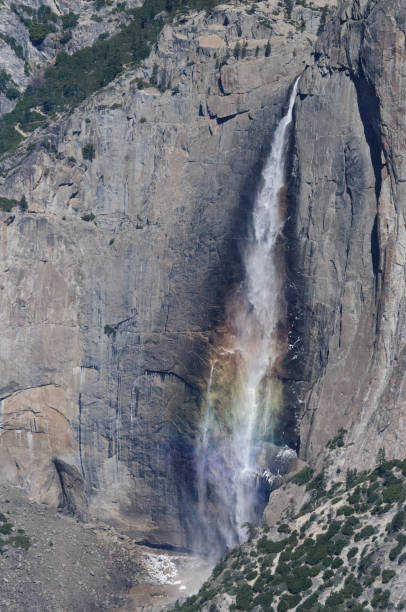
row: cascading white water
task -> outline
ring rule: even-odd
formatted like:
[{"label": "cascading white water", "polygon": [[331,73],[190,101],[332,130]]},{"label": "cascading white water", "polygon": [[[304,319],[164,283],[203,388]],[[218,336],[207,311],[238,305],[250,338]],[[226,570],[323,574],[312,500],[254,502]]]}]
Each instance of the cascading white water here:
[{"label": "cascading white water", "polygon": [[207,521],[217,518],[216,540],[222,539],[220,546],[231,546],[244,537],[243,523],[255,521],[254,478],[261,468],[258,461],[261,450],[261,440],[270,438],[272,423],[272,413],[269,382],[272,368],[281,353],[279,324],[284,315],[283,278],[277,254],[277,246],[284,222],[282,197],[285,175],[285,161],[289,126],[291,122],[298,84],[298,78],[291,92],[288,109],[275,131],[270,153],[262,173],[262,184],[257,196],[253,211],[252,226],[244,256],[245,280],[229,306],[229,325],[232,331],[231,347],[217,352],[220,356],[225,353],[232,354],[238,369],[238,391],[224,389],[225,394],[232,398],[229,414],[220,416],[216,411],[215,398],[211,398],[213,381],[216,374],[216,362],[212,363],[197,455],[197,465],[199,512],[203,526],[203,537],[207,542],[211,529]]}]

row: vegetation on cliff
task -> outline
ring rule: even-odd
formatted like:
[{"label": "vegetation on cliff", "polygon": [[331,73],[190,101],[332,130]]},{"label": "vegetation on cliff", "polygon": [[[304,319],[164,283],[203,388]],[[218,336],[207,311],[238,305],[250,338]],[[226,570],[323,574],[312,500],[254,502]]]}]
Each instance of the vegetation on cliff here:
[{"label": "vegetation on cliff", "polygon": [[[176,13],[183,13],[193,9],[210,9],[216,5],[216,0],[146,0],[143,6],[133,10],[131,23],[125,27],[117,34],[109,38],[100,37],[94,45],[82,49],[71,55],[63,52],[58,55],[54,65],[49,67],[41,79],[29,86],[13,111],[4,116],[0,122],[0,155],[16,147],[23,138],[22,132],[27,133],[46,123],[56,111],[70,111],[90,95],[108,84],[127,67],[134,66],[149,55],[151,47],[166,21],[171,20]],[[34,44],[39,44],[53,28],[52,13],[48,10],[47,14],[36,15],[26,21]],[[65,17],[64,27],[72,27],[76,19],[73,13]]]},{"label": "vegetation on cliff", "polygon": [[[381,461],[375,470],[358,474],[355,470],[347,472],[346,480],[327,484],[322,472],[309,480],[308,468],[294,478],[296,482],[301,480],[311,495],[311,512],[299,514],[290,524],[279,524],[275,529],[263,528],[253,532],[248,543],[228,552],[215,568],[210,579],[204,584],[197,594],[175,608],[184,612],[196,612],[202,610],[217,610],[220,599],[229,605],[229,610],[258,610],[283,612],[290,610],[320,612],[368,611],[406,608],[406,599],[392,601],[392,590],[406,560],[406,461]],[[393,593],[399,594],[395,587]],[[211,607],[205,607],[210,602]]]},{"label": "vegetation on cliff", "polygon": [[[31,546],[30,539],[24,534],[24,530],[20,529],[16,532],[15,531],[12,522],[11,524],[4,514],[0,513],[0,554],[4,553],[4,546],[12,546],[15,548],[21,548],[26,550]],[[8,536],[6,540],[4,536]]]}]

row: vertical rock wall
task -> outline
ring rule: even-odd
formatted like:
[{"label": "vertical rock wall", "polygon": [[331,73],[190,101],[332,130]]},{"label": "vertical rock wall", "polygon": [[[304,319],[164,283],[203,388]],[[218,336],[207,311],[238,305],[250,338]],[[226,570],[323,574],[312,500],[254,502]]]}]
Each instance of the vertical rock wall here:
[{"label": "vertical rock wall", "polygon": [[[0,195],[28,199],[28,212],[1,213],[0,322],[0,393],[3,419],[0,446],[2,478],[22,485],[38,500],[49,501],[125,527],[136,539],[176,546],[188,546],[193,528],[195,492],[193,454],[205,386],[213,332],[221,322],[225,292],[240,278],[239,252],[263,160],[269,149],[272,133],[282,114],[292,82],[309,60],[313,35],[287,23],[273,2],[249,14],[244,7],[221,7],[208,16],[196,13],[176,27],[166,27],[152,56],[136,73],[129,73],[82,105],[75,113],[34,134],[16,155],[4,161]],[[140,81],[147,82],[153,72],[159,87],[138,88]],[[84,159],[83,148],[90,143],[94,148],[94,160]],[[271,56],[264,56],[269,38],[272,49]],[[234,50],[238,40],[241,54]]]},{"label": "vertical rock wall", "polygon": [[406,456],[404,371],[405,367],[405,180],[406,8],[399,0],[346,2],[317,44],[313,65],[307,68],[300,84],[300,99],[297,103],[289,196],[291,218],[287,226],[289,278],[288,292],[291,320],[291,350],[286,363],[292,380],[286,386],[286,401],[292,412],[300,415],[300,450],[302,457],[314,462],[340,427],[348,430],[345,465],[360,468],[373,465],[379,448],[384,447],[389,457]]}]

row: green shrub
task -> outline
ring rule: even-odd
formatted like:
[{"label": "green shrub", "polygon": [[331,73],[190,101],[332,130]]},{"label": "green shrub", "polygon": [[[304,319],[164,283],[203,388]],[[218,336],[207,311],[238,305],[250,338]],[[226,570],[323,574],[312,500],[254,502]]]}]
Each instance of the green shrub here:
[{"label": "green shrub", "polygon": [[14,87],[8,87],[5,93],[6,97],[10,100],[15,100],[19,99],[21,95],[18,89]]},{"label": "green shrub", "polygon": [[299,516],[301,516],[310,512],[313,510],[313,506],[312,502],[306,502],[301,508],[299,514]]},{"label": "green shrub", "polygon": [[309,576],[309,569],[305,566],[300,566],[302,567],[295,568],[292,573],[288,574],[285,579],[287,587],[290,593],[295,595],[312,587],[312,582]]},{"label": "green shrub", "polygon": [[28,28],[29,36],[31,41],[34,46],[40,46],[48,34],[56,32],[56,28],[53,24],[45,23],[41,23],[36,20],[29,21]]},{"label": "green shrub", "polygon": [[264,536],[258,541],[257,547],[258,553],[278,553],[282,551],[288,543],[288,538],[277,542],[273,542]]},{"label": "green shrub", "polygon": [[263,574],[256,579],[256,580],[252,588],[255,593],[260,593],[264,591],[266,586],[266,578]]},{"label": "green shrub", "polygon": [[12,208],[18,204],[17,200],[4,197],[0,197],[0,209],[6,212],[11,212]]},{"label": "green shrub", "polygon": [[345,579],[344,586],[341,592],[345,599],[353,597],[358,597],[363,593],[363,589],[360,583],[355,580],[354,576],[350,575]]},{"label": "green shrub", "polygon": [[78,15],[72,12],[67,13],[69,14],[62,15],[62,25],[64,29],[69,29],[74,28],[77,24],[79,19]]},{"label": "green shrub", "polygon": [[402,509],[401,508],[394,516],[392,520],[388,525],[386,529],[389,533],[393,533],[402,530],[405,525],[406,516],[406,512]]},{"label": "green shrub", "polygon": [[318,601],[318,593],[314,593],[309,597],[297,608],[297,612],[303,612],[307,610],[313,610],[318,608],[316,608]]},{"label": "green shrub", "polygon": [[336,448],[339,447],[343,447],[344,445],[344,436],[347,432],[345,429],[341,428],[336,436],[328,442],[326,446],[331,450]]},{"label": "green shrub", "polygon": [[372,559],[373,555],[372,553],[368,555],[362,555],[359,562],[358,569],[360,575],[365,574],[371,565],[372,563]]},{"label": "green shrub", "polygon": [[344,601],[344,596],[342,592],[340,591],[333,591],[330,595],[326,600],[326,606],[337,606],[343,603]]},{"label": "green shrub", "polygon": [[353,534],[355,526],[359,525],[360,521],[355,517],[353,516],[349,516],[351,517],[348,517],[341,529],[342,533],[347,536],[351,536]]},{"label": "green shrub", "polygon": [[314,470],[308,466],[306,466],[291,478],[290,481],[291,482],[300,486],[306,484],[312,479],[314,472]]},{"label": "green shrub", "polygon": [[243,610],[250,610],[252,606],[253,597],[252,590],[248,583],[244,582],[237,588],[236,595],[236,605],[238,609]]},{"label": "green shrub", "polygon": [[250,569],[245,575],[246,580],[250,581],[254,580],[257,576],[257,571],[253,569]]},{"label": "green shrub", "polygon": [[397,502],[401,502],[405,501],[406,497],[406,490],[402,482],[397,482],[383,488],[383,502],[391,504]]},{"label": "green shrub", "polygon": [[322,560],[322,563],[323,567],[330,567],[333,561],[332,557],[328,555]]},{"label": "green shrub", "polygon": [[387,610],[389,604],[390,594],[389,590],[383,591],[378,587],[374,592],[371,604],[374,609],[378,609]]},{"label": "green shrub", "polygon": [[15,548],[21,548],[26,550],[30,547],[31,543],[29,538],[28,537],[28,536],[22,534],[18,534],[18,535],[10,537],[8,541],[9,544]]},{"label": "green shrub", "polygon": [[382,581],[384,584],[390,581],[396,574],[396,572],[392,570],[388,569],[386,569],[382,571]]},{"label": "green shrub", "polygon": [[337,515],[339,515],[343,514],[348,517],[354,513],[354,508],[350,506],[346,505],[344,505],[337,510]]},{"label": "green shrub", "polygon": [[112,11],[112,13],[119,13],[125,11],[126,7],[126,2],[118,2],[116,6]]},{"label": "green shrub", "polygon": [[322,543],[316,543],[307,553],[305,560],[305,562],[311,565],[315,565],[322,561],[328,557],[328,549],[326,544]]},{"label": "green shrub", "polygon": [[285,563],[280,561],[279,559],[278,567],[277,565],[276,572],[282,575],[283,576],[287,575],[287,574],[289,571],[289,566]]},{"label": "green shrub", "polygon": [[376,532],[375,528],[371,525],[366,525],[363,529],[356,533],[354,540],[358,541],[361,539],[366,539],[372,536]]},{"label": "green shrub", "polygon": [[[301,596],[299,595],[291,595],[293,596],[286,595],[282,595],[282,597],[279,604],[277,609],[286,610],[292,609],[296,607],[300,602],[301,600]],[[278,607],[281,606],[281,608]]]},{"label": "green shrub", "polygon": [[9,86],[11,79],[10,75],[8,74],[6,70],[2,69],[1,71],[0,69],[0,93],[5,93],[7,89]]},{"label": "green shrub", "polygon": [[88,213],[90,214],[86,214],[81,217],[82,220],[87,222],[94,221],[95,217],[96,216],[92,213]]},{"label": "green shrub", "polygon": [[348,502],[351,504],[359,504],[361,500],[361,488],[358,486],[351,495],[348,496]]},{"label": "green shrub", "polygon": [[292,551],[292,547],[290,546],[286,548],[281,552],[279,559],[280,562],[284,562],[292,560],[291,559]]},{"label": "green shrub", "polygon": [[0,533],[6,535],[12,534],[13,526],[11,523],[6,522],[1,525],[0,526]]},{"label": "green shrub", "polygon": [[324,472],[322,471],[318,474],[307,484],[306,489],[307,491],[311,491],[313,495],[316,499],[325,493],[325,481]]},{"label": "green shrub", "polygon": [[347,558],[350,559],[354,557],[357,553],[358,552],[358,548],[357,547],[353,547],[348,551],[347,556]]},{"label": "green shrub", "polygon": [[348,490],[350,489],[357,484],[358,480],[357,473],[357,469],[348,469],[346,473],[346,489]]},{"label": "green shrub", "polygon": [[268,591],[269,592],[265,592],[258,594],[254,601],[255,606],[256,605],[261,605],[263,609],[267,610],[272,610],[272,608],[270,608],[270,604],[271,604],[274,598],[272,592]]},{"label": "green shrub", "polygon": [[336,569],[342,566],[343,565],[343,561],[340,556],[339,558],[338,556],[332,560],[331,567],[335,569]]},{"label": "green shrub", "polygon": [[[222,560],[215,566],[212,572],[212,578],[215,579],[223,572],[226,566],[224,560]],[[106,328],[109,328],[111,327],[109,326],[105,326],[105,334],[106,332]],[[111,333],[115,332],[114,328],[110,328],[114,331],[113,332],[109,332]]]},{"label": "green shrub", "polygon": [[95,156],[95,148],[93,144],[89,143],[82,148],[82,153],[83,159],[91,161],[93,161],[93,160]]}]

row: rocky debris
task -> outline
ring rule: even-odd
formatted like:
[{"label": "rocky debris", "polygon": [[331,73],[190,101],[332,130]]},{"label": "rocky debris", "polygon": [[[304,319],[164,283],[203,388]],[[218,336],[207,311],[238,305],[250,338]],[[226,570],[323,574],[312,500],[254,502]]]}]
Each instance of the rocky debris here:
[{"label": "rocky debris", "polygon": [[135,583],[137,573],[137,564],[123,542],[112,532],[101,526],[85,525],[45,505],[31,502],[21,490],[10,487],[0,486],[0,508],[7,518],[12,521],[16,529],[24,530],[30,541],[28,550],[9,546],[0,556],[0,608],[16,612],[26,610],[28,601],[32,612],[73,611],[109,610],[125,602],[125,590]]},{"label": "rocky debris", "polygon": [[12,612],[22,612],[27,609],[27,600],[32,612],[85,612],[96,611],[156,612],[173,603],[181,596],[186,596],[195,592],[210,572],[211,567],[206,560],[183,553],[144,547],[139,545],[131,538],[102,522],[87,523],[67,515],[64,511],[31,501],[21,489],[0,485],[0,609],[6,609]]}]

